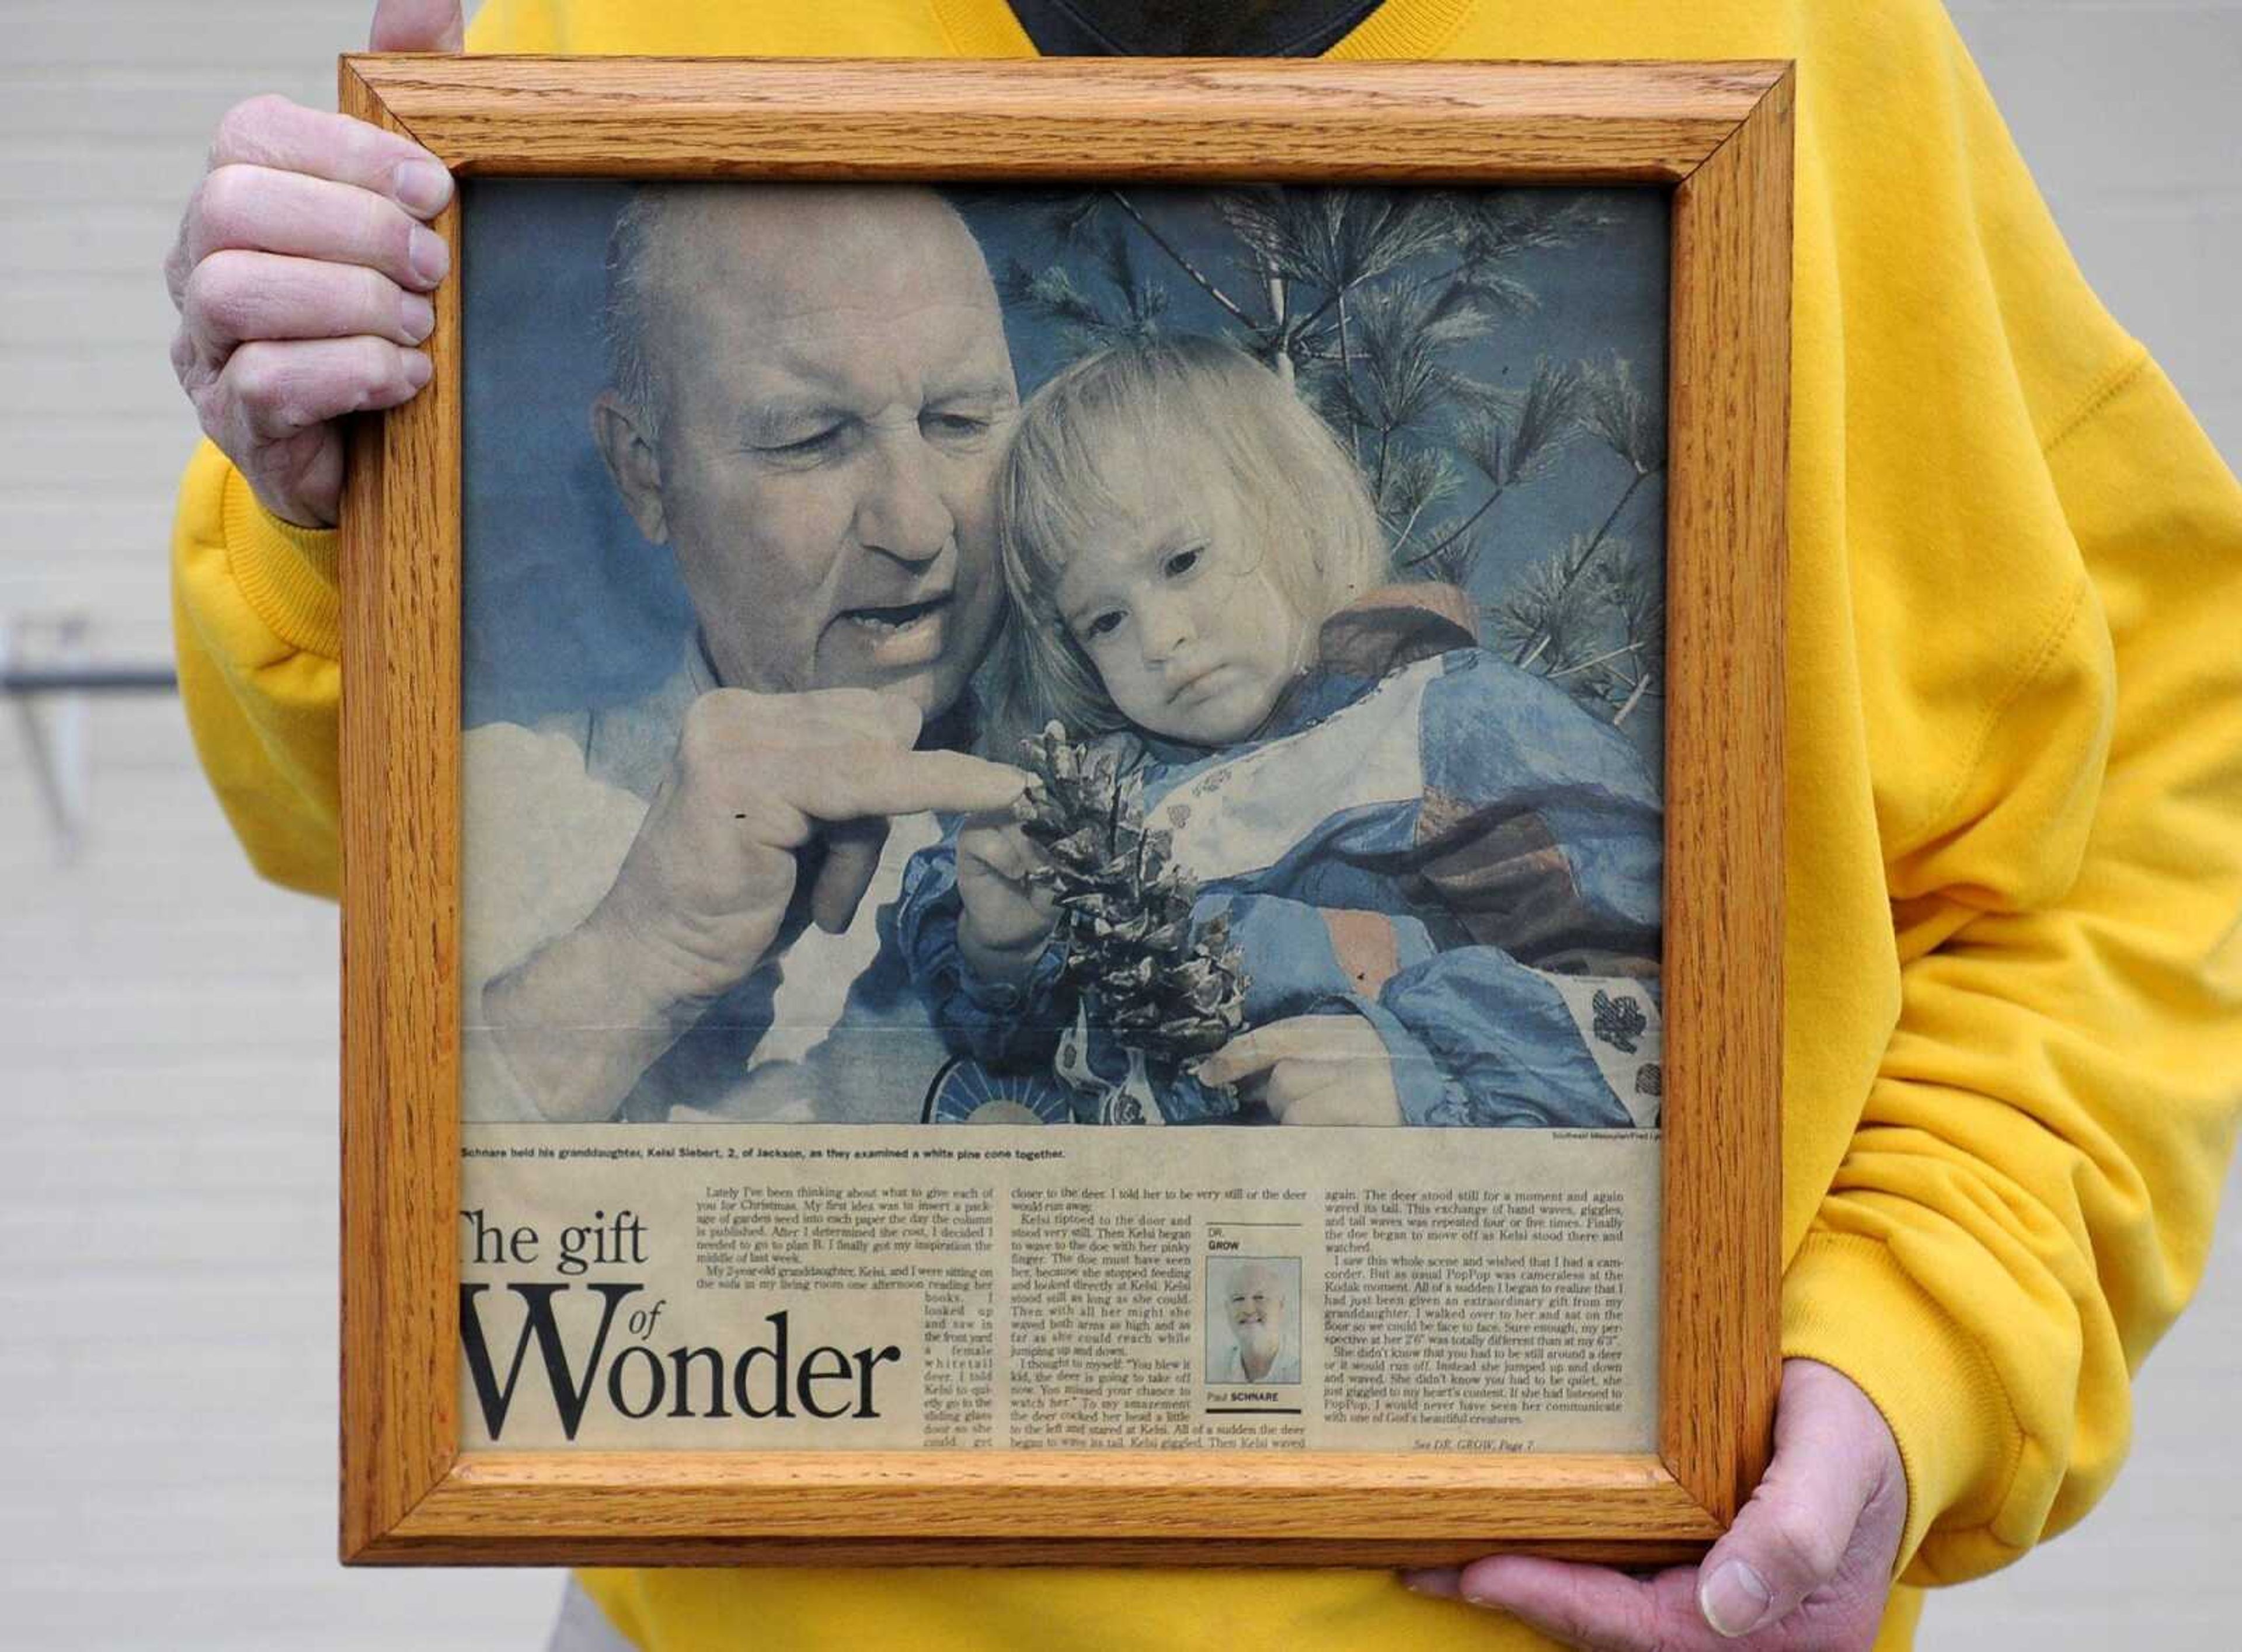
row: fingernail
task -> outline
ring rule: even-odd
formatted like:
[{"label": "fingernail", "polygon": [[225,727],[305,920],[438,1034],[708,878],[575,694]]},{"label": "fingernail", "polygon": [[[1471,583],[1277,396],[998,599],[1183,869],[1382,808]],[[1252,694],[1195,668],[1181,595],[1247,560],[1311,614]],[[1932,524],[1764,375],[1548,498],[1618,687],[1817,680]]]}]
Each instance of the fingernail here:
[{"label": "fingernail", "polygon": [[1434,1598],[1454,1599],[1459,1595],[1457,1574],[1453,1571],[1436,1568],[1403,1572],[1399,1579],[1405,1587],[1413,1592]]},{"label": "fingernail", "polygon": [[424,226],[415,225],[411,233],[408,255],[411,266],[417,277],[427,285],[434,286],[448,273],[451,262],[449,251],[443,238]]},{"label": "fingernail", "polygon": [[404,376],[410,386],[416,391],[426,386],[433,376],[433,362],[427,355],[417,351],[406,352],[403,367]]},{"label": "fingernail", "polygon": [[1747,1635],[1760,1625],[1771,1602],[1771,1593],[1756,1571],[1743,1561],[1733,1560],[1723,1564],[1699,1589],[1700,1609],[1710,1627],[1725,1637],[1734,1638]]},{"label": "fingernail", "polygon": [[406,293],[402,296],[400,306],[400,326],[409,342],[417,344],[426,339],[433,330],[435,312],[428,299],[418,294]]},{"label": "fingernail", "polygon": [[448,170],[435,162],[413,160],[399,163],[393,172],[393,192],[400,204],[417,215],[426,216],[438,212],[448,203],[453,191],[453,181]]}]

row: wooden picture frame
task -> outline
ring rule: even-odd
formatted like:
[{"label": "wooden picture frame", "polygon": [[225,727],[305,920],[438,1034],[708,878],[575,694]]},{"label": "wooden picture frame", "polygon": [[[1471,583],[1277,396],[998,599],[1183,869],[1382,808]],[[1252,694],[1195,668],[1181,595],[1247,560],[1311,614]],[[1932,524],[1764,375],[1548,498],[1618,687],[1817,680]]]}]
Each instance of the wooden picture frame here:
[{"label": "wooden picture frame", "polygon": [[[359,56],[340,65],[342,111],[416,140],[460,174],[934,181],[1064,179],[1639,185],[1671,191],[1664,1152],[1657,1450],[1643,1454],[461,1451],[458,1311],[461,285],[437,292],[433,382],[405,408],[356,426],[344,511],[344,949],[341,1555],[353,1562],[1448,1564],[1510,1548],[1642,1566],[1698,1555],[1728,1524],[1765,1467],[1777,1375],[1782,666],[1793,77],[1788,64],[1402,64],[1306,62],[815,63]],[[457,205],[434,224],[458,250]]]}]

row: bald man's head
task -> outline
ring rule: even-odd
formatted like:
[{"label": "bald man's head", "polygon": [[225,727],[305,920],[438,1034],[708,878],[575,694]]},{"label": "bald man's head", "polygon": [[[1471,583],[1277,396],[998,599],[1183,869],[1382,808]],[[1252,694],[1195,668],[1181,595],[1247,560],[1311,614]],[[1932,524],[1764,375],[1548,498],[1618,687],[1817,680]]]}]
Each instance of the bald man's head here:
[{"label": "bald man's head", "polygon": [[1001,314],[980,246],[952,206],[930,190],[910,186],[696,184],[641,185],[615,221],[608,241],[604,326],[611,386],[621,400],[641,413],[649,433],[657,436],[668,410],[672,369],[679,349],[695,349],[695,299],[712,284],[768,289],[775,301],[833,275],[901,293],[910,286],[932,285],[953,291]]}]

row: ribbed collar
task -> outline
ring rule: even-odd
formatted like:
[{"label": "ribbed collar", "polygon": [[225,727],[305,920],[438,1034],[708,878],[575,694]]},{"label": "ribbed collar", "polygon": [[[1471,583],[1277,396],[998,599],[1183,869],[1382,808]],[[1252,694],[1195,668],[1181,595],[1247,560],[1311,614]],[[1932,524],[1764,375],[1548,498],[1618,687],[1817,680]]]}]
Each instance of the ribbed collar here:
[{"label": "ribbed collar", "polygon": [[[1435,57],[1478,0],[1387,0],[1324,55],[1331,58],[1404,60]],[[1003,0],[930,0],[935,14],[960,57],[1013,58],[1037,57],[1036,49]]]}]

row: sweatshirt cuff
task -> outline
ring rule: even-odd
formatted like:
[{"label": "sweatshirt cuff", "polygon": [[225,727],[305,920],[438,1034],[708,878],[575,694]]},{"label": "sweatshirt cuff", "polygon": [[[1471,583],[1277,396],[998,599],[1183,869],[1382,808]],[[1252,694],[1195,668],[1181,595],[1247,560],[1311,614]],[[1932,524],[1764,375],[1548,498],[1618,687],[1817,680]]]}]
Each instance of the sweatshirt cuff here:
[{"label": "sweatshirt cuff", "polygon": [[[1989,1357],[1876,1239],[1818,1231],[1809,1234],[1782,1281],[1783,1357],[1812,1359],[1835,1368],[1858,1386],[1881,1412],[1896,1442],[1907,1481],[1908,1512],[1893,1571],[1912,1583],[1930,1584],[1977,1574],[2013,1558],[2017,1550],[1995,1538],[1989,1526],[2015,1475],[2024,1436]],[[1934,1523],[1942,1523],[1937,1555],[1918,1557]]]},{"label": "sweatshirt cuff", "polygon": [[247,605],[279,640],[292,648],[330,660],[339,660],[341,621],[338,569],[339,532],[300,527],[276,517],[259,502],[239,472],[230,468],[223,484],[222,516],[228,567]]}]

